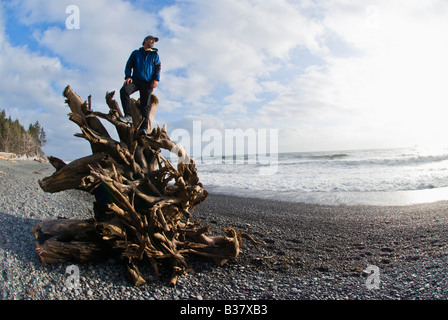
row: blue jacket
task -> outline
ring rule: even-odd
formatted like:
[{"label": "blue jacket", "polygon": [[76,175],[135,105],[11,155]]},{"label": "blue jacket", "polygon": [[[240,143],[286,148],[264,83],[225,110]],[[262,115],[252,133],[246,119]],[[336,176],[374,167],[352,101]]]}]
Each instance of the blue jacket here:
[{"label": "blue jacket", "polygon": [[152,82],[153,80],[160,81],[160,76],[161,64],[158,52],[156,48],[151,51],[145,51],[142,46],[141,48],[132,52],[126,64],[125,71],[125,79],[130,78],[148,82]]}]

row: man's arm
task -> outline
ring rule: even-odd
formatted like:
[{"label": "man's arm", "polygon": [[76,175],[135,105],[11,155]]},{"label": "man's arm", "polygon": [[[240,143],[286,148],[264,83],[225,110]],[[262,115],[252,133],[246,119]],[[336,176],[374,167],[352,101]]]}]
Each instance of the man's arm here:
[{"label": "man's arm", "polygon": [[125,83],[133,82],[132,81],[131,77],[132,75],[132,70],[134,66],[135,55],[135,51],[133,51],[128,60],[125,67]]},{"label": "man's arm", "polygon": [[154,79],[152,82],[152,87],[153,89],[157,87],[160,80],[161,64],[160,59],[158,54],[157,54],[154,65]]}]

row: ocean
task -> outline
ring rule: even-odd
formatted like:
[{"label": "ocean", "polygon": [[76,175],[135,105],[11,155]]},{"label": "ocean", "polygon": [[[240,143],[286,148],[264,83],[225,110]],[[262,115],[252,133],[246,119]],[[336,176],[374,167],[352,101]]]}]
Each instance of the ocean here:
[{"label": "ocean", "polygon": [[448,199],[448,148],[429,148],[416,147],[410,148],[364,150],[346,150],[327,152],[299,152],[270,155],[262,159],[253,155],[227,158],[221,157],[195,159],[200,179],[208,191],[213,193],[287,201],[329,205],[408,205]]}]

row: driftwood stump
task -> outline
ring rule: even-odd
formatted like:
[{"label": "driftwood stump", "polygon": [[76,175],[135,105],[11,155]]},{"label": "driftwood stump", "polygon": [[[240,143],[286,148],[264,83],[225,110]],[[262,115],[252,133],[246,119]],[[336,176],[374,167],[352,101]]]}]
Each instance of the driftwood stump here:
[{"label": "driftwood stump", "polygon": [[[121,113],[117,102],[113,100],[114,92],[106,93],[106,101],[110,109],[108,114],[92,111],[91,98],[85,103],[68,85],[63,94],[70,109],[69,119],[78,125],[83,133],[74,135],[86,139],[91,145],[92,155],[67,163],[54,157],[48,158],[56,170],[54,174],[38,181],[44,191],[52,193],[70,189],[83,190],[96,196],[93,206],[94,216],[87,220],[60,219],[41,222],[32,229],[36,239],[36,250],[43,264],[96,261],[109,257],[119,257],[126,265],[131,281],[138,286],[146,282],[135,264],[139,261],[148,261],[158,279],[160,265],[168,266],[171,270],[170,285],[175,285],[178,276],[186,272],[187,268],[186,254],[194,254],[211,258],[219,265],[223,265],[230,259],[236,259],[240,251],[241,237],[233,228],[227,228],[222,236],[207,236],[210,227],[202,227],[199,221],[193,221],[191,211],[199,204],[205,200],[208,194],[199,180],[194,160],[188,157],[183,147],[170,140],[166,132],[166,126],[154,128],[148,136],[138,136],[138,128],[142,121],[138,106],[140,102],[132,99],[133,126],[129,126],[117,120]],[[161,148],[176,153],[179,157],[177,170],[161,153]],[[116,127],[120,141],[113,140],[100,120],[105,119]],[[158,99],[152,94],[153,111],[157,107]],[[148,121],[153,122],[154,112]]]}]

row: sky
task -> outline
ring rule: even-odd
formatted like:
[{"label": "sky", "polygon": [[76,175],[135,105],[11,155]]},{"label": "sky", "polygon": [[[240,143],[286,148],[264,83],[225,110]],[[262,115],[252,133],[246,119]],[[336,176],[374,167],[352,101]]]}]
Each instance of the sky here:
[{"label": "sky", "polygon": [[[155,120],[157,125],[167,124],[168,132],[189,132],[193,140],[195,123],[200,123],[203,147],[208,144],[202,132],[220,132],[224,135],[225,130],[265,130],[278,132],[278,152],[294,152],[403,147],[418,145],[444,145],[447,136],[448,92],[445,87],[448,82],[448,2],[444,0],[349,1],[285,0],[179,0],[167,1],[119,0],[0,0],[0,107],[26,127],[38,120],[47,134],[46,154],[69,160],[90,154],[89,142],[73,136],[81,130],[66,117],[69,110],[61,94],[68,84],[84,99],[92,95],[93,109],[108,112],[104,97],[107,91],[116,91],[116,101],[124,79],[124,66],[131,52],[139,48],[145,36],[154,35],[161,39],[156,43],[162,64],[161,80],[154,92],[160,100]],[[73,11],[67,10],[72,5],[79,9],[79,20],[74,20]]]}]

